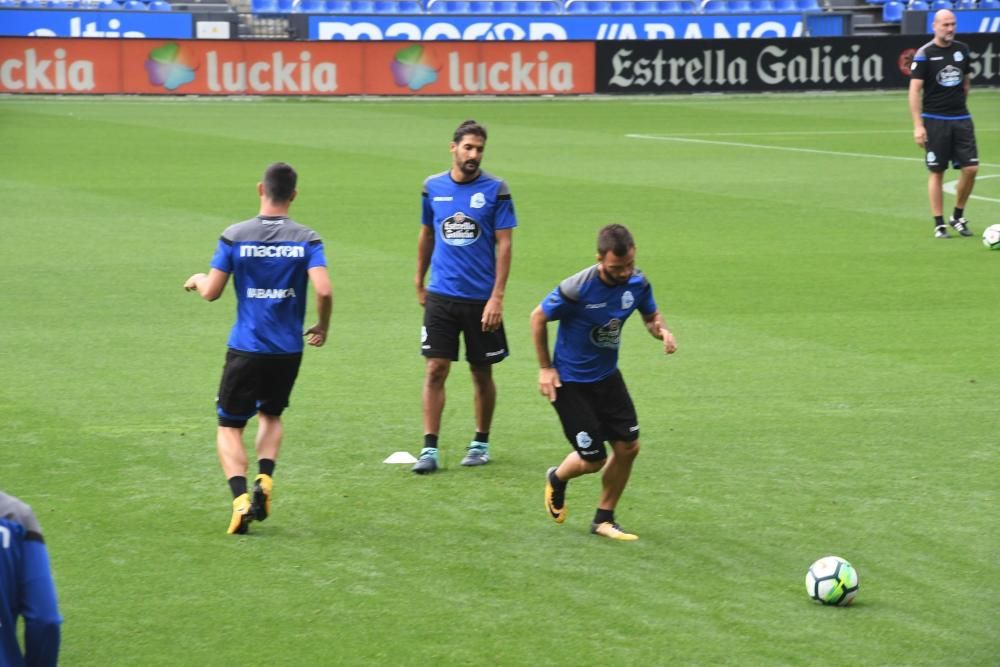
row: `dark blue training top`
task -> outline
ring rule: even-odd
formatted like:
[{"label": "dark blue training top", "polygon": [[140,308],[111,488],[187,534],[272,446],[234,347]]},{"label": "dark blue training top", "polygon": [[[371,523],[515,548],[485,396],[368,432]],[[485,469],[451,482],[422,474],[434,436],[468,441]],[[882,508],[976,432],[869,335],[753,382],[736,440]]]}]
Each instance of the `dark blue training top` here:
[{"label": "dark blue training top", "polygon": [[[62,619],[59,614],[54,584],[47,552],[38,522],[29,506],[12,496],[0,492],[0,665],[7,667],[53,667],[57,664],[60,640],[60,626]],[[24,618],[25,638],[25,653],[21,653],[16,632],[18,616]]]},{"label": "dark blue training top", "polygon": [[326,265],[323,243],[316,232],[287,218],[259,216],[231,226],[223,232],[211,262],[212,268],[232,274],[237,300],[237,317],[227,344],[232,349],[255,354],[278,355],[302,353],[303,347],[303,328],[306,306],[309,269]]},{"label": "dark blue training top", "polygon": [[429,177],[425,180],[422,193],[423,201],[422,224],[432,227],[434,234],[434,246],[430,268],[431,277],[426,290],[435,294],[470,301],[489,301],[496,277],[495,230],[517,227],[517,222],[509,188],[504,180],[484,171],[473,181],[457,184],[448,171]]},{"label": "dark blue training top", "polygon": [[617,368],[621,329],[629,316],[637,309],[645,316],[657,312],[651,286],[642,272],[637,269],[626,283],[618,286],[609,286],[600,280],[597,264],[562,281],[540,304],[548,320],[560,320],[553,356],[553,364],[558,371],[561,380],[567,382],[596,382],[612,374]]}]

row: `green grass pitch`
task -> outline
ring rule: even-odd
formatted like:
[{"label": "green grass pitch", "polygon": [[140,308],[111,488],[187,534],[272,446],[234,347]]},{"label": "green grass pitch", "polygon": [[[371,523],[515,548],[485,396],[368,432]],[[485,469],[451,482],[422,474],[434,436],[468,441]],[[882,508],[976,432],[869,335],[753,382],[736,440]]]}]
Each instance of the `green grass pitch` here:
[{"label": "green grass pitch", "polygon": [[[0,231],[0,487],[32,503],[46,532],[65,621],[62,654],[65,665],[988,665],[997,660],[998,516],[1000,257],[975,239],[933,240],[921,156],[912,142],[905,91],[877,94],[538,100],[359,101],[0,98]],[[206,268],[221,229],[256,213],[255,184],[267,162],[287,160],[301,171],[295,217],[323,234],[337,294],[328,347],[308,350],[288,414],[273,516],[245,537],[226,536],[230,497],[215,457],[213,401],[234,309],[232,294],[210,305],[180,287],[189,274]],[[453,366],[441,439],[444,471],[425,479],[381,461],[392,452],[421,446],[419,312],[412,287],[422,179],[448,167],[450,132],[467,117],[489,125],[485,168],[509,180],[519,219],[505,313],[513,356],[495,370],[500,397],[492,438],[495,460],[483,469],[463,469],[457,464],[473,431],[470,381],[464,363]],[[543,472],[568,452],[553,411],[539,395],[527,314],[559,280],[592,262],[596,229],[610,222],[626,223],[681,349],[669,359],[635,321],[626,326],[620,363],[639,411],[643,448],[617,516],[641,541],[615,544],[587,534],[599,487],[596,475],[570,484],[568,522],[553,524],[542,509]],[[967,214],[976,232],[1000,220],[1000,91],[973,90],[982,168]],[[831,553],[849,559],[860,571],[861,589],[854,608],[823,608],[808,601],[803,581],[810,562]]]}]

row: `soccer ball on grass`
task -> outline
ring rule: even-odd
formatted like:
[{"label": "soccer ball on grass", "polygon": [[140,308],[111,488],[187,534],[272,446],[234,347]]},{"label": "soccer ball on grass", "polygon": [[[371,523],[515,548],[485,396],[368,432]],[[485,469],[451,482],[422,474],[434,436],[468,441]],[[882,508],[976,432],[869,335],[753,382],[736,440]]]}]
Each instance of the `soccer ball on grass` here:
[{"label": "soccer ball on grass", "polygon": [[859,580],[858,573],[848,561],[836,556],[828,556],[818,560],[811,565],[806,576],[806,589],[811,599],[825,605],[845,606],[852,603],[859,589]]},{"label": "soccer ball on grass", "polygon": [[1000,224],[994,224],[985,229],[982,236],[982,241],[985,246],[993,250],[1000,250]]}]

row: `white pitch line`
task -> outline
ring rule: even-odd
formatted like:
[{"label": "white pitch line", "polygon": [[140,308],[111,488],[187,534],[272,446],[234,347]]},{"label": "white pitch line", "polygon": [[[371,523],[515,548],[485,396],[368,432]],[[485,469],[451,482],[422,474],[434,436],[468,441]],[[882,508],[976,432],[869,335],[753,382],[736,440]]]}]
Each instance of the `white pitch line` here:
[{"label": "white pitch line", "polygon": [[[955,180],[944,183],[942,187],[943,191],[954,196],[956,194],[958,181]],[[1000,203],[1000,198],[992,198],[974,194],[970,194],[968,198],[986,201]],[[990,175],[977,176],[977,181],[980,181],[991,178],[1000,178],[1000,174],[994,174]]]},{"label": "white pitch line", "polygon": [[[737,137],[766,136],[827,136],[846,135],[903,133],[911,135],[913,130],[907,129],[901,130],[838,130],[816,131],[783,131],[761,132],[697,132],[675,133],[669,137],[726,137],[733,136]],[[976,133],[991,132],[998,132],[1000,129],[988,129],[976,128]]]},{"label": "white pitch line", "polygon": [[[924,162],[923,158],[915,158],[874,154],[833,151],[805,148],[779,146],[739,142],[732,142],[690,138],[686,137],[636,134],[625,134],[626,138],[662,141],[670,141],[686,143],[704,144],[748,148],[835,156],[848,157],[857,157],[912,162]],[[979,166],[1000,167],[998,164],[982,163]]]}]

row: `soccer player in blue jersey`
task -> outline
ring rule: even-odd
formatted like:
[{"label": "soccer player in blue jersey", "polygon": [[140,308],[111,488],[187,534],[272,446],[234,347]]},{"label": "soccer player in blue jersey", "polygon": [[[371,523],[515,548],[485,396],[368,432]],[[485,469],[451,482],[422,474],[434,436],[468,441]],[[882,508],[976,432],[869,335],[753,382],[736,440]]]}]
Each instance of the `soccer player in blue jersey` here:
[{"label": "soccer player in blue jersey", "polygon": [[[7,667],[53,667],[57,664],[61,634],[60,627],[62,620],[58,610],[56,594],[48,554],[40,526],[30,507],[15,497],[0,492],[0,665]],[[17,634],[18,617],[24,620],[24,654],[20,650]]]},{"label": "soccer player in blue jersey", "polygon": [[[273,475],[283,436],[282,414],[287,405],[301,362],[304,335],[309,344],[320,348],[326,341],[332,307],[332,289],[326,265],[323,243],[317,233],[289,218],[289,208],[297,193],[297,174],[291,166],[281,162],[270,165],[257,187],[261,212],[254,218],[228,227],[219,239],[209,274],[196,273],[185,282],[184,289],[197,292],[205,299],[212,302],[220,297],[232,274],[237,302],[237,319],[231,331],[217,402],[217,451],[234,499],[228,534],[246,534],[250,520],[265,520],[271,512]],[[251,500],[247,487],[248,460],[243,443],[243,431],[250,417],[259,416],[256,446],[259,473],[254,480]],[[318,322],[303,333],[308,283],[313,285]]]},{"label": "soccer player in blue jersey", "polygon": [[[459,334],[464,337],[465,353],[473,379],[476,432],[461,462],[466,467],[489,463],[489,433],[496,403],[496,389],[492,376],[492,365],[503,360],[509,353],[502,320],[504,295],[511,264],[512,231],[517,223],[510,191],[504,180],[480,169],[487,136],[486,128],[469,119],[456,128],[450,148],[453,160],[449,170],[429,177],[424,181],[422,223],[418,238],[417,269],[415,281],[418,301],[424,308],[421,348],[426,359],[423,392],[424,445],[412,471],[422,475],[439,469],[438,438],[445,399],[445,383],[452,362],[458,360]],[[430,281],[424,284],[429,269]]]},{"label": "soccer player in blue jersey", "polygon": [[961,236],[972,237],[973,233],[964,214],[964,208],[972,192],[978,171],[979,162],[973,121],[967,106],[967,99],[971,84],[971,58],[968,46],[954,39],[956,28],[956,18],[953,12],[943,9],[936,12],[933,22],[933,39],[919,48],[912,61],[908,100],[914,128],[914,141],[925,151],[926,165],[929,171],[928,192],[934,225],[934,237],[943,239],[951,238],[944,220],[942,187],[943,175],[950,163],[960,171],[954,210],[949,223]]},{"label": "soccer player in blue jersey", "polygon": [[[629,316],[638,309],[649,334],[662,341],[664,354],[673,354],[678,346],[658,311],[651,286],[642,272],[635,268],[635,245],[630,231],[620,224],[611,224],[600,230],[597,241],[597,264],[563,280],[531,314],[531,331],[540,367],[539,389],[554,405],[565,434],[574,449],[558,466],[549,469],[546,476],[545,507],[556,523],[563,523],[567,514],[565,494],[570,479],[603,470],[601,495],[590,532],[615,540],[635,540],[639,537],[620,528],[613,513],[628,481],[639,447],[639,426],[634,406],[617,364],[621,330]],[[554,354],[550,356],[546,323],[559,320]],[[604,442],[610,442],[612,454],[607,454]]]}]

